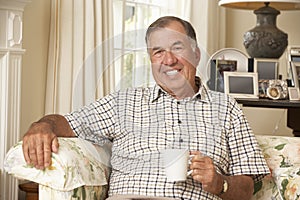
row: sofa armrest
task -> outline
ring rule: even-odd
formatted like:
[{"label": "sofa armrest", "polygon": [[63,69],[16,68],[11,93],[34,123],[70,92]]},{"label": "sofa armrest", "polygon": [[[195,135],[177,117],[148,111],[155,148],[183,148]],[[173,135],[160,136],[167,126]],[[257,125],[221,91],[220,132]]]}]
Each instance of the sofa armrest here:
[{"label": "sofa armrest", "polygon": [[107,185],[110,171],[109,162],[110,152],[103,148],[98,146],[98,147],[86,141],[79,138],[59,138],[59,142],[60,146],[58,154],[52,153],[52,161],[51,166],[43,170],[39,170],[30,165],[26,164],[23,156],[22,147],[22,141],[18,143],[9,150],[5,157],[4,168],[8,173],[18,178],[32,181],[44,186],[60,191],[69,191],[82,186],[96,186]]}]

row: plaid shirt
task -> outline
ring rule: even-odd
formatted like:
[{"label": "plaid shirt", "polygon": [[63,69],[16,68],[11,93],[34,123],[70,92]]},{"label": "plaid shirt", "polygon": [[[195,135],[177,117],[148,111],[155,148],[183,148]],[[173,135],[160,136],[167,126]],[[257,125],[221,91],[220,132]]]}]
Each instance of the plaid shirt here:
[{"label": "plaid shirt", "polygon": [[160,152],[167,148],[187,148],[191,150],[198,150],[211,157],[213,160],[218,172],[227,175],[239,175],[244,174],[251,175],[255,182],[263,178],[269,171],[257,142],[244,115],[235,100],[221,93],[207,90],[204,86],[200,87],[199,92],[192,97],[180,100],[175,99],[156,85],[154,87],[130,89],[113,93],[79,110],[65,115],[75,133],[82,138],[101,145],[107,142],[112,142],[112,155],[111,159],[112,171],[110,182],[109,195],[122,194],[131,194],[153,196],[168,197],[178,199],[220,199],[219,197],[202,190],[201,183],[195,181],[189,176],[185,182],[168,182],[162,166]]}]

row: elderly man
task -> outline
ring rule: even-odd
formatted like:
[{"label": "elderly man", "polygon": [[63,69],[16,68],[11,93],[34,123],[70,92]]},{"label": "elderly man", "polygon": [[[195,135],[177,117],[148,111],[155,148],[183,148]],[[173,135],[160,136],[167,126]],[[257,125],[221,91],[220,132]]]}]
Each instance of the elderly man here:
[{"label": "elderly man", "polygon": [[[57,137],[79,137],[101,145],[107,142],[112,142],[112,154],[111,161],[112,171],[110,179],[109,193],[110,199],[140,199],[144,198],[163,199],[230,199],[243,200],[250,199],[252,195],[255,181],[259,181],[269,172],[258,145],[246,119],[235,100],[221,93],[208,90],[196,74],[197,66],[200,60],[200,51],[197,45],[196,34],[190,23],[179,18],[170,16],[160,18],[151,24],[146,33],[146,41],[151,62],[153,76],[156,82],[156,86],[144,88],[133,88],[113,93],[65,116],[57,115],[47,115],[31,125],[23,139],[23,145],[24,157],[28,163],[34,164],[36,168],[42,169],[50,165],[51,153],[58,151],[59,146]],[[182,148],[188,148],[193,157],[189,166],[193,173],[185,181],[173,182],[168,181],[158,161],[160,152],[169,147]]]}]

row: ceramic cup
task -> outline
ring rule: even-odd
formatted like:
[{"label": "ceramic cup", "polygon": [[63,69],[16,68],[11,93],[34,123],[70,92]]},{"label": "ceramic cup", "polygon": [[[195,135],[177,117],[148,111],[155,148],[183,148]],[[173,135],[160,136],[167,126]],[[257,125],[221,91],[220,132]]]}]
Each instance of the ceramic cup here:
[{"label": "ceramic cup", "polygon": [[166,149],[162,151],[162,156],[164,165],[165,173],[167,177],[167,181],[184,181],[188,178],[186,177],[192,173],[191,169],[190,171],[188,171],[189,157],[190,159],[189,151],[186,149]]}]

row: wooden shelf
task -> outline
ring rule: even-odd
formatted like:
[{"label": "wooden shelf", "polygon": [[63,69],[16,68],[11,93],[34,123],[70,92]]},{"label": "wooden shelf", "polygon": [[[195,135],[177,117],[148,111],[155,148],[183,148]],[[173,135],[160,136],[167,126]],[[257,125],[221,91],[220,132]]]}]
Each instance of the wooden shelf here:
[{"label": "wooden shelf", "polygon": [[300,108],[300,101],[294,100],[280,100],[262,99],[251,99],[247,98],[243,99],[242,98],[238,98],[236,99],[239,104],[243,104],[243,106],[253,107],[257,107],[276,108]]}]

